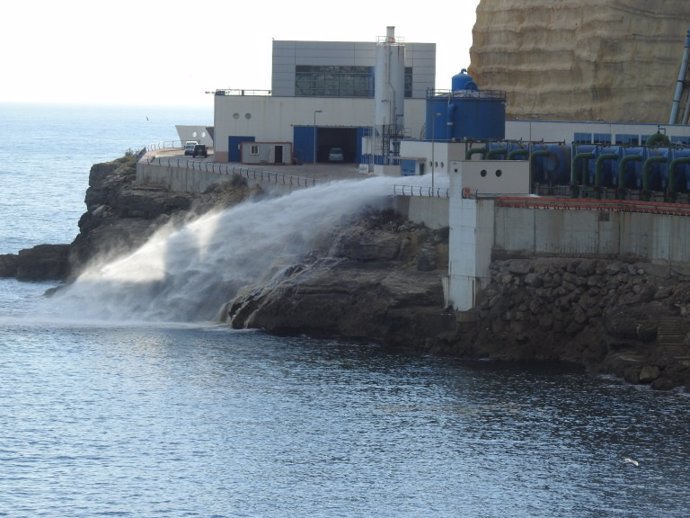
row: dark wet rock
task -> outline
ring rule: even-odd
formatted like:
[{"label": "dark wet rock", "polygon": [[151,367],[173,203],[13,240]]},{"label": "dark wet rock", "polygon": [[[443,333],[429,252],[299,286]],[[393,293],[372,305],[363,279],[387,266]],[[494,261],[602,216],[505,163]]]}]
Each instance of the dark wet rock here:
[{"label": "dark wet rock", "polygon": [[614,338],[637,340],[644,342],[651,342],[656,338],[659,322],[657,316],[641,309],[615,307],[609,309],[606,313],[604,319],[604,324],[610,336]]},{"label": "dark wet rock", "polygon": [[16,278],[19,280],[36,281],[53,280],[63,280],[68,276],[69,272],[68,258],[69,252],[69,245],[48,245],[46,244],[23,250],[18,253],[17,260]]},{"label": "dark wet rock", "polygon": [[16,277],[18,264],[18,256],[15,254],[0,254],[0,277]]},{"label": "dark wet rock", "polygon": [[[225,319],[235,327],[258,327],[273,333],[337,337],[380,342],[390,346],[409,348],[427,345],[446,333],[453,333],[455,326],[455,314],[445,311],[441,278],[443,271],[434,267],[438,247],[442,245],[437,234],[422,226],[394,226],[381,223],[386,220],[374,211],[349,221],[334,237],[334,246],[326,248],[319,257],[284,271],[270,281],[247,288],[228,304],[225,311]],[[400,242],[406,242],[402,255]],[[378,243],[371,242],[374,235]],[[420,263],[427,263],[422,269]]]}]

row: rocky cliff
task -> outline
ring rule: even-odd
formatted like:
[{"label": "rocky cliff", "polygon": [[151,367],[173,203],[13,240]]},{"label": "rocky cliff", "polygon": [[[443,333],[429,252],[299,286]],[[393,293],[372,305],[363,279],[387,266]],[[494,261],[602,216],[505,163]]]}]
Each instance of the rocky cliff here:
[{"label": "rocky cliff", "polygon": [[229,206],[245,199],[253,193],[240,178],[231,185],[219,186],[197,196],[184,193],[175,193],[153,186],[139,186],[135,184],[136,164],[143,152],[139,153],[129,152],[114,161],[92,165],[85,197],[86,210],[79,221],[79,233],[71,244],[45,244],[13,254],[0,254],[0,277],[15,277],[21,280],[65,280],[77,276],[89,262],[97,259],[106,260],[138,248],[159,228],[172,220],[182,222],[217,206]]},{"label": "rocky cliff", "polygon": [[507,91],[507,112],[510,117],[524,119],[602,120],[621,122],[668,122],[670,110],[690,19],[690,3],[685,0],[668,0],[653,2],[641,0],[481,0],[477,9],[477,19],[473,31],[470,72],[480,88]]}]

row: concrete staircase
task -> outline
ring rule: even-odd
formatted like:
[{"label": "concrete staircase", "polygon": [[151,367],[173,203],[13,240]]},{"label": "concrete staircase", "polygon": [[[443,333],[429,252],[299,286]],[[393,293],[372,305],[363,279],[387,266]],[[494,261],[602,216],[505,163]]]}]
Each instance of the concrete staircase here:
[{"label": "concrete staircase", "polygon": [[690,325],[684,317],[666,316],[661,318],[657,333],[657,343],[667,357],[674,362],[682,363],[683,365],[690,366],[690,345],[685,345],[685,339],[690,329]]}]

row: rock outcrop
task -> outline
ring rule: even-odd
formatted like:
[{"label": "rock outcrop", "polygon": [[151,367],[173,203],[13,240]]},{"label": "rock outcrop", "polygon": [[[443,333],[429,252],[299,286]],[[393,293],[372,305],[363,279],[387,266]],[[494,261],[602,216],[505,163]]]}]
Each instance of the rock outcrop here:
[{"label": "rock outcrop", "polygon": [[22,250],[17,254],[6,254],[0,255],[0,277],[13,277],[23,281],[35,281],[62,280],[66,278],[69,272],[69,245],[60,245],[42,244],[29,249]]},{"label": "rock outcrop", "polygon": [[142,245],[162,224],[167,223],[172,215],[183,213],[191,208],[193,199],[191,195],[171,193],[163,189],[143,188],[135,185],[136,164],[142,155],[129,153],[124,156],[111,162],[92,165],[89,177],[89,185],[85,197],[86,211],[79,220],[80,232],[70,246],[69,267],[71,273],[76,274],[90,261],[97,257],[106,260]]},{"label": "rock outcrop", "polygon": [[[322,337],[326,336],[378,342],[397,347],[416,347],[438,335],[454,328],[454,317],[443,309],[442,273],[447,266],[447,232],[432,231],[423,226],[409,223],[394,212],[370,212],[350,221],[337,232],[333,243],[321,250],[314,250],[300,263],[284,269],[269,282],[245,288],[225,309],[224,318],[236,328],[253,327],[281,334],[305,334]],[[428,266],[433,261],[433,269]]]},{"label": "rock outcrop", "polygon": [[477,10],[477,19],[473,31],[470,72],[480,88],[507,91],[507,116],[522,119],[601,120],[615,122],[667,122],[672,102],[690,19],[690,3],[684,0],[668,0],[661,2],[634,0],[481,0]]}]

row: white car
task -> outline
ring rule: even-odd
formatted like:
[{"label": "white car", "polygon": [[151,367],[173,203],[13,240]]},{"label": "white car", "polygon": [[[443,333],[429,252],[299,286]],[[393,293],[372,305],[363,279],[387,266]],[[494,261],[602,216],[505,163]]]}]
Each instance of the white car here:
[{"label": "white car", "polygon": [[184,151],[184,155],[193,155],[195,147],[195,146],[199,144],[199,142],[197,141],[187,141],[185,142]]},{"label": "white car", "polygon": [[328,159],[328,161],[333,162],[340,162],[344,161],[344,157],[342,148],[338,147],[332,147],[329,152]]}]

